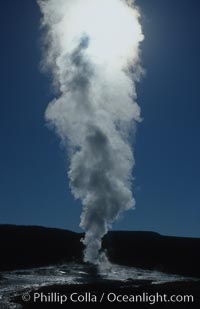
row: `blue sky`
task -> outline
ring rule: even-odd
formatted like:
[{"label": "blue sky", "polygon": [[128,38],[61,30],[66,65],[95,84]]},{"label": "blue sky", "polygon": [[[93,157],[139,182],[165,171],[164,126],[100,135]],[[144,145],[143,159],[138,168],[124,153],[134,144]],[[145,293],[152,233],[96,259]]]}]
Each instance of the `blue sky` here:
[{"label": "blue sky", "polygon": [[[135,152],[136,162],[134,188],[137,205],[136,210],[128,212],[114,225],[114,229],[137,230],[152,230],[168,235],[200,237],[200,145],[199,141],[200,133],[200,95],[199,91],[200,53],[199,31],[200,27],[200,2],[196,0],[136,0],[143,13],[142,22],[146,39],[142,45],[143,64],[147,72],[146,76],[138,86],[138,101],[142,108],[143,121],[138,127]],[[44,119],[45,108],[53,96],[48,76],[42,75],[39,70],[39,64],[41,57],[39,23],[40,13],[35,0],[2,0],[1,5],[0,16],[1,30],[1,87],[0,138],[1,142],[0,159],[0,223],[30,224],[64,228],[79,231],[79,219],[81,211],[81,204],[73,199],[68,187],[68,181],[66,176],[67,164],[65,156],[54,133],[46,127]]]}]

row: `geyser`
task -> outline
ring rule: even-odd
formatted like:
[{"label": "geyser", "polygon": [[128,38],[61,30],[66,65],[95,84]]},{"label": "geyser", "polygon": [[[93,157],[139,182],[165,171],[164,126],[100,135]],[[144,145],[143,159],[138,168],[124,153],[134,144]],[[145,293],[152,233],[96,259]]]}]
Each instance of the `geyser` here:
[{"label": "geyser", "polygon": [[134,135],[136,124],[140,119],[140,109],[136,101],[136,82],[140,79],[142,72],[140,61],[140,44],[143,39],[139,12],[133,1],[117,0],[39,0],[38,2],[43,16],[42,25],[45,32],[43,39],[44,55],[43,60],[43,67],[52,71],[53,79],[53,85],[57,90],[57,97],[48,105],[45,116],[47,121],[56,131],[68,151],[70,162],[68,175],[73,196],[82,201],[83,207],[80,226],[85,230],[85,237],[83,241],[86,247],[85,252],[85,261],[97,264],[100,260],[101,240],[121,212],[133,208],[135,204],[131,189],[132,171],[134,164],[133,150],[130,144],[130,138]]}]

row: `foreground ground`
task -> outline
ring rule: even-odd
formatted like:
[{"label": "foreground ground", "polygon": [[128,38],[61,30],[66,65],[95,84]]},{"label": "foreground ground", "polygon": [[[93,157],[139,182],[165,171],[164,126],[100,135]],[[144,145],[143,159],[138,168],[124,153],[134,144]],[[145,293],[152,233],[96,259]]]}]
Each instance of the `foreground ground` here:
[{"label": "foreground ground", "polygon": [[65,286],[67,285],[48,286],[34,291],[30,291],[13,299],[13,301],[21,305],[23,309],[39,308],[68,308],[75,305],[84,306],[93,306],[98,304],[103,305],[107,304],[111,305],[130,306],[133,308],[173,308],[190,309],[191,308],[200,309],[200,281],[193,282],[189,281],[168,283],[157,285],[152,285],[150,281],[132,280],[123,283],[118,281],[108,282],[100,280],[89,284],[84,284]]}]

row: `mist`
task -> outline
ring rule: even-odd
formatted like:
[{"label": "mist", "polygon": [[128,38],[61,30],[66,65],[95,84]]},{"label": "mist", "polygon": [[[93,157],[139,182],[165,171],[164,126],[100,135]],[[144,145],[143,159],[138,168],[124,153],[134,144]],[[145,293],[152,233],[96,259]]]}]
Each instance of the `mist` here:
[{"label": "mist", "polygon": [[42,69],[52,73],[52,89],[55,94],[54,100],[49,104],[44,115],[47,122],[60,138],[70,161],[68,173],[70,187],[75,199],[81,200],[83,207],[80,225],[85,232],[85,238],[81,241],[85,244],[84,261],[96,264],[102,259],[101,242],[103,237],[111,227],[113,222],[118,219],[122,212],[135,208],[135,200],[132,193],[132,171],[135,163],[133,144],[137,124],[140,120],[140,108],[137,102],[136,84],[141,78],[143,71],[140,58],[140,44],[144,38],[140,22],[140,14],[138,8],[134,5],[134,1],[110,0],[39,0],[38,3],[42,14],[41,25],[43,33],[42,38],[43,57],[42,64]]}]

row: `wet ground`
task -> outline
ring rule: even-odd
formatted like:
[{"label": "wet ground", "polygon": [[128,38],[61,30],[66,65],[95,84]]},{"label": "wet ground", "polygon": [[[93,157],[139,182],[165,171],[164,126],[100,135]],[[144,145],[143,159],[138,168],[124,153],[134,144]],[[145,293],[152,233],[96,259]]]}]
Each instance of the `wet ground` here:
[{"label": "wet ground", "polygon": [[[157,288],[159,292],[164,286],[169,292],[170,286],[174,289],[179,286],[183,288],[189,286],[195,287],[196,292],[197,279],[193,278],[186,278],[182,276],[166,274],[161,272],[140,269],[112,264],[104,265],[97,269],[97,268],[90,265],[70,263],[69,264],[22,270],[4,272],[0,273],[0,309],[5,309],[32,308],[33,304],[21,301],[21,298],[24,293],[33,293],[33,291],[46,291],[46,293],[54,292],[58,296],[59,292],[64,291],[68,292],[68,294],[74,291],[86,292],[90,292],[91,289],[99,295],[101,294],[99,290],[106,291],[113,290],[126,292],[144,289],[144,291],[151,290],[155,292]],[[42,308],[41,305],[33,308]]]}]

